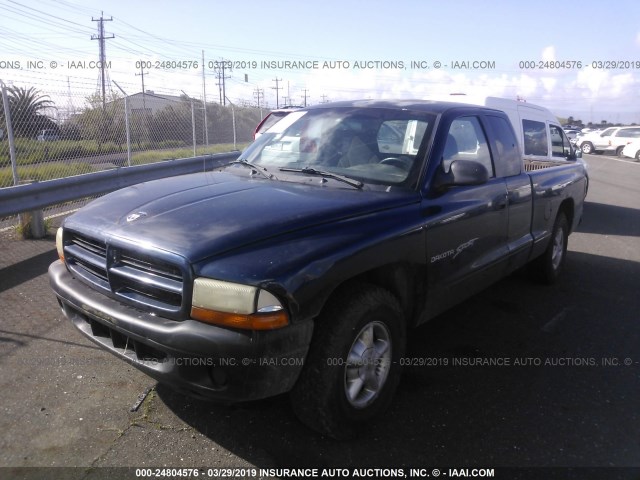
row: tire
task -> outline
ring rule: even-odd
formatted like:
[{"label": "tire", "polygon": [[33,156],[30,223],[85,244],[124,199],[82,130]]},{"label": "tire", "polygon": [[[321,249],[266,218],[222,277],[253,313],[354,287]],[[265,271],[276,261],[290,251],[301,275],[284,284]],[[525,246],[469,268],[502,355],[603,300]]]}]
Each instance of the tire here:
[{"label": "tire", "polygon": [[622,151],[624,150],[624,146],[621,146],[616,149],[616,154],[618,157],[622,157],[623,156]]},{"label": "tire", "polygon": [[640,161],[640,150],[638,151],[637,151],[635,155],[635,159],[636,161]]},{"label": "tire", "polygon": [[560,276],[566,260],[566,255],[568,243],[569,227],[568,221],[566,216],[563,212],[559,212],[556,218],[548,247],[543,254],[532,262],[533,275],[538,280],[546,284],[554,284]]},{"label": "tire", "polygon": [[594,152],[593,144],[589,142],[584,142],[580,147],[583,153],[585,154],[589,154]]},{"label": "tire", "polygon": [[329,302],[317,320],[312,342],[302,373],[290,395],[294,412],[303,423],[321,433],[337,439],[346,439],[355,437],[359,426],[374,419],[390,406],[400,379],[400,360],[405,353],[406,327],[403,313],[398,301],[390,292],[374,285],[355,283],[340,289]]}]

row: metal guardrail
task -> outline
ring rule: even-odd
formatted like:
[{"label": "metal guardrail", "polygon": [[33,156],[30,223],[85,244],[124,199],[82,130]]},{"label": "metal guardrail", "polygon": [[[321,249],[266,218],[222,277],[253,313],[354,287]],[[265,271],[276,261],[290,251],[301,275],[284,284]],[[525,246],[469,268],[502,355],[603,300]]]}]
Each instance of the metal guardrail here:
[{"label": "metal guardrail", "polygon": [[238,158],[240,151],[208,155],[190,158],[171,160],[150,164],[128,167],[121,167],[110,170],[4,188],[0,189],[0,218],[24,212],[40,209],[44,207],[99,194],[108,193],[135,184],[167,177],[199,172],[208,171]]}]

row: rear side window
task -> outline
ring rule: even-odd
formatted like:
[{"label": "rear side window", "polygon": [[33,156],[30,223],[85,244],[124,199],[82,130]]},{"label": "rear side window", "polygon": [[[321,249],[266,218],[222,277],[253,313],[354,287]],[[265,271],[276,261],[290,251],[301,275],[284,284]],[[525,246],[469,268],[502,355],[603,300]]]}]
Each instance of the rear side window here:
[{"label": "rear side window", "polygon": [[525,155],[542,156],[548,156],[548,144],[546,126],[544,122],[541,122],[529,120],[523,120],[524,150]]},{"label": "rear side window", "polygon": [[549,125],[552,147],[552,157],[567,158],[571,153],[571,146],[569,141],[563,131],[559,126]]},{"label": "rear side window", "polygon": [[268,129],[284,117],[288,115],[289,112],[272,112],[265,118],[259,127],[256,133],[262,133]]},{"label": "rear side window", "polygon": [[627,129],[623,129],[619,131],[617,135],[618,137],[631,138],[640,138],[640,128],[631,128]]},{"label": "rear side window", "polygon": [[445,146],[442,163],[442,167],[446,173],[450,170],[450,164],[456,160],[468,160],[475,161],[484,165],[488,172],[490,177],[494,177],[494,171],[490,152],[486,138],[479,121],[477,117],[473,116],[456,118],[451,124]]},{"label": "rear side window", "polygon": [[491,115],[487,115],[485,119],[489,127],[493,133],[493,142],[492,146],[496,155],[496,175],[499,177],[507,177],[521,174],[522,167],[522,160],[514,133],[510,123],[504,118]]}]

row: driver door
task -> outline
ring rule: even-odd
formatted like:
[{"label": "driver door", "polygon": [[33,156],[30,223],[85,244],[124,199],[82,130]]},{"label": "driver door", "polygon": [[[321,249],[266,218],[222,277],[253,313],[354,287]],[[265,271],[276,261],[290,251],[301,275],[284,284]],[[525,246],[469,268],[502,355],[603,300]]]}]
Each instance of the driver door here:
[{"label": "driver door", "polygon": [[488,181],[480,185],[450,187],[431,198],[424,198],[422,202],[422,214],[425,218],[428,287],[427,314],[429,318],[479,291],[501,277],[506,268],[508,253],[507,235],[508,227],[507,191],[504,178],[496,178],[492,155],[480,117],[471,115],[455,118],[448,128],[446,144],[439,158],[440,168],[447,172],[452,162],[458,160],[470,160],[482,164],[489,173]]}]

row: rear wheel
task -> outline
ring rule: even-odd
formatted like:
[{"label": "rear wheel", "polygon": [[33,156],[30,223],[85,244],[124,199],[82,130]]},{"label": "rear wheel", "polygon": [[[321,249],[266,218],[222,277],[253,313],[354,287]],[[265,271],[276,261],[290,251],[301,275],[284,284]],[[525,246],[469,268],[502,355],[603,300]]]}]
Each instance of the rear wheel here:
[{"label": "rear wheel", "polygon": [[377,286],[359,283],[350,285],[336,293],[316,322],[313,341],[302,374],[291,393],[293,409],[301,420],[311,428],[335,438],[349,438],[354,436],[359,426],[371,421],[389,407],[400,379],[400,360],[405,350],[405,324],[402,311],[397,300],[390,292]]},{"label": "rear wheel", "polygon": [[622,152],[624,148],[624,146],[621,146],[616,149],[616,155],[620,157],[623,156],[622,153]]},{"label": "rear wheel", "polygon": [[534,260],[531,265],[535,277],[542,282],[548,284],[552,284],[556,282],[565,263],[568,241],[569,227],[566,215],[562,212],[559,212],[553,228],[549,244],[543,255]]},{"label": "rear wheel", "polygon": [[635,159],[636,161],[640,161],[640,150],[638,151],[637,151],[635,155]]}]

